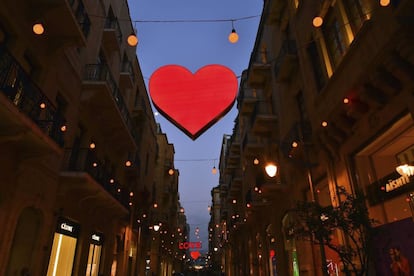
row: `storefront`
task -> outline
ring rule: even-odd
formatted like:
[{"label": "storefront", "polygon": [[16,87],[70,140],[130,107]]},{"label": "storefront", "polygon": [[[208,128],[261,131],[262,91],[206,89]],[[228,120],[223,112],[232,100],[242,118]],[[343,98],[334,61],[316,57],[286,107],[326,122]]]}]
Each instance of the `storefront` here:
[{"label": "storefront", "polygon": [[90,241],[88,258],[86,276],[98,276],[99,274],[99,270],[101,258],[103,242],[104,242],[104,238],[102,234],[95,232],[91,234]]},{"label": "storefront", "polygon": [[356,174],[356,180],[364,189],[367,196],[370,217],[375,220],[376,229],[373,243],[376,268],[376,275],[390,275],[391,263],[390,248],[399,248],[403,256],[407,257],[410,263],[414,265],[414,240],[413,236],[414,230],[413,214],[414,194],[414,167],[410,167],[414,164],[414,124],[410,115],[406,115],[392,125],[377,138],[355,156]]},{"label": "storefront", "polygon": [[72,275],[73,266],[77,243],[79,235],[80,225],[76,223],[65,218],[59,218],[57,223],[57,227],[54,236],[52,248],[48,267],[47,276],[63,276],[67,275],[68,276]]}]

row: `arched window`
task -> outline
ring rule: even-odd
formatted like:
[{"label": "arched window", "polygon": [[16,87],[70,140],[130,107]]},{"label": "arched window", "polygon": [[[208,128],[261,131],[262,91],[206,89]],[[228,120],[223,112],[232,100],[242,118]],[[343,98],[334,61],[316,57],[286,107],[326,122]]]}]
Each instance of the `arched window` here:
[{"label": "arched window", "polygon": [[10,257],[7,266],[7,270],[6,275],[20,275],[22,271],[26,271],[30,272],[31,263],[33,255],[35,250],[36,244],[39,240],[38,237],[43,220],[43,218],[39,210],[29,207],[23,210],[19,218],[17,225],[15,229],[12,246],[10,252]]}]

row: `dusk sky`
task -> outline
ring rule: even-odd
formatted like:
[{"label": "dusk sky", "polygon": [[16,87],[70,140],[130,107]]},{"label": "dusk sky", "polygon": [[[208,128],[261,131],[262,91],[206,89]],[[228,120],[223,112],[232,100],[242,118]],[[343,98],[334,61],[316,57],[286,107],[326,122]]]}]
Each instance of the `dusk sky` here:
[{"label": "dusk sky", "polygon": [[[238,78],[239,84],[242,71],[247,69],[251,52],[252,52],[263,5],[263,0],[210,0],[206,1],[184,0],[129,0],[131,18],[135,23],[139,42],[137,48],[137,54],[143,75],[148,89],[148,82],[153,72],[162,66],[173,64],[184,66],[191,71],[195,72],[202,67],[211,64],[219,64],[230,68]],[[208,208],[211,203],[211,189],[218,185],[219,174],[213,175],[211,170],[214,166],[218,167],[221,145],[224,134],[231,134],[237,113],[236,103],[231,110],[220,120],[194,141],[159,114],[155,118],[161,125],[162,131],[167,134],[169,142],[175,145],[175,167],[180,171],[179,182],[180,201],[185,209],[187,220],[191,228],[191,241],[203,241],[202,251],[208,250],[208,223],[210,218]],[[235,44],[231,44],[227,38],[232,28],[232,19],[234,27],[239,36],[239,41]],[[198,226],[200,230],[200,240],[194,236],[194,231]],[[187,22],[166,22],[179,20]],[[198,20],[210,22],[193,22]]]}]

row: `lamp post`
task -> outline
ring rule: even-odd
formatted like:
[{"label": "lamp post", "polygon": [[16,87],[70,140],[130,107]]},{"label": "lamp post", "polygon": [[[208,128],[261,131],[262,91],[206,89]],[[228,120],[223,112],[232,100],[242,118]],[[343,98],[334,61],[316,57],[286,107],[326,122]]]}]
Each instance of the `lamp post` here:
[{"label": "lamp post", "polygon": [[[315,203],[316,201],[313,182],[310,162],[309,153],[304,139],[303,128],[304,119],[302,118],[301,117],[300,123],[299,134],[300,142],[303,146],[305,167],[306,167],[307,181],[308,181],[311,198],[311,201]],[[321,258],[321,263],[322,275],[327,276],[328,276],[326,257],[324,244],[323,243],[323,237],[322,237],[318,234],[316,237],[319,243]]]}]

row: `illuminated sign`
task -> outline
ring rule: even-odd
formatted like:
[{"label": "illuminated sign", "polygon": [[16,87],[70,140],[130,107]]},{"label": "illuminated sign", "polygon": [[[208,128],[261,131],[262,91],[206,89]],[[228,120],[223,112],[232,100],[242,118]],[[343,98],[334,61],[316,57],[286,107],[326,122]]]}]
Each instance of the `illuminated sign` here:
[{"label": "illuminated sign", "polygon": [[185,67],[177,65],[169,65],[158,68],[150,77],[149,86],[150,96],[155,107],[160,113],[192,139],[194,140],[214,124],[230,110],[236,98],[238,85],[236,76],[229,68],[219,65],[208,65],[201,68],[194,74]]},{"label": "illuminated sign", "polygon": [[66,223],[61,223],[60,226],[62,230],[67,230],[65,231],[73,232],[73,226],[69,225]]},{"label": "illuminated sign", "polygon": [[79,233],[80,226],[76,223],[65,218],[61,217],[62,218],[58,218],[56,230],[58,233],[74,237],[77,237]]},{"label": "illuminated sign", "polygon": [[91,243],[97,245],[102,245],[103,243],[103,239],[104,239],[102,234],[94,232],[93,234],[92,232],[91,239]]},{"label": "illuminated sign", "polygon": [[190,254],[193,259],[195,260],[199,258],[200,256],[200,252],[198,251],[192,251]]},{"label": "illuminated sign", "polygon": [[398,196],[408,193],[414,189],[414,176],[405,175],[401,175],[395,171],[374,182],[367,186],[367,195],[368,201],[370,205],[375,205]]},{"label": "illuminated sign", "polygon": [[202,246],[201,242],[180,242],[179,245],[179,249],[183,249],[187,250],[185,249],[201,248]]},{"label": "illuminated sign", "polygon": [[385,190],[386,192],[390,192],[394,190],[410,183],[410,178],[408,175],[404,175],[396,179],[389,179],[385,186]]}]

